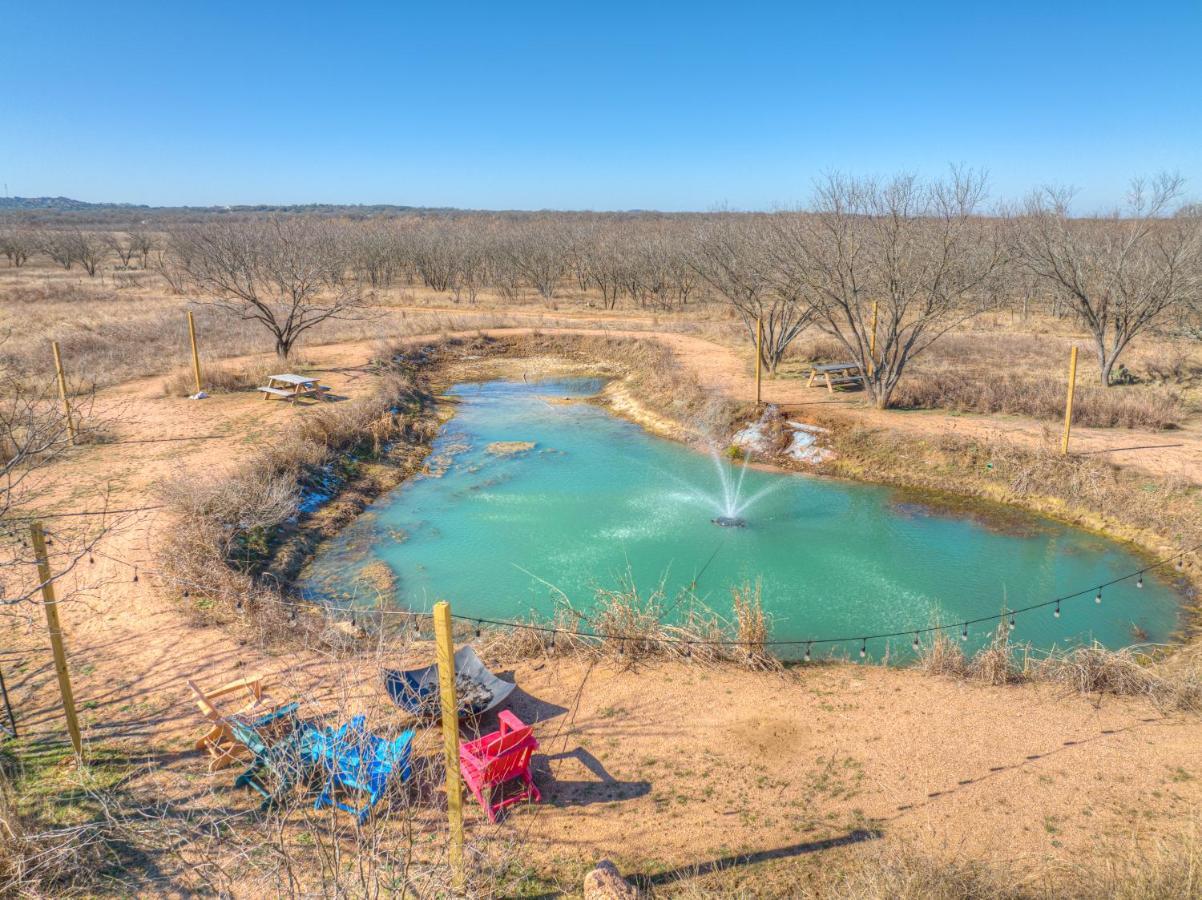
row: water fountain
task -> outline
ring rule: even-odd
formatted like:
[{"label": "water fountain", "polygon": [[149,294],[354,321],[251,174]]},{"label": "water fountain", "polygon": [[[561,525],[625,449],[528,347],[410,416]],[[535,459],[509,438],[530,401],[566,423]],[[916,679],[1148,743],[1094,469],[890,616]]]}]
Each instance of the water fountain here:
[{"label": "water fountain", "polygon": [[717,472],[721,491],[719,496],[711,498],[718,503],[718,515],[712,518],[711,522],[719,527],[736,528],[747,527],[747,520],[744,514],[756,501],[779,486],[778,484],[769,485],[747,497],[743,497],[743,486],[746,473],[751,457],[749,453],[745,455],[736,478],[732,472],[732,467],[723,460],[716,448],[711,447],[709,454]]}]

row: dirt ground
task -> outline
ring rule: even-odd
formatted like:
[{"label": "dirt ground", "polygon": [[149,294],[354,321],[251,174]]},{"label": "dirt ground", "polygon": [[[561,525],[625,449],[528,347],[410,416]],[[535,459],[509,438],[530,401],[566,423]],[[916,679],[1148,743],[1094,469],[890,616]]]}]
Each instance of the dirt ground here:
[{"label": "dirt ground", "polygon": [[[741,859],[751,873],[758,866],[821,866],[825,856],[852,854],[863,843],[894,842],[950,858],[992,861],[1021,870],[1063,866],[1177,830],[1196,820],[1202,799],[1202,721],[1136,701],[1089,698],[1045,687],[986,687],[873,666],[825,665],[769,675],[669,663],[633,670],[568,658],[516,665],[513,673],[523,692],[514,709],[538,720],[545,803],[519,810],[497,829],[519,833],[541,865],[572,873],[605,856],[665,884]],[[149,576],[133,580],[128,563],[148,568],[161,510],[122,515],[91,566],[81,562],[75,582],[81,601],[63,605],[64,622],[76,691],[90,743],[182,749],[199,728],[183,681],[214,685],[251,670],[278,672],[287,683],[333,664],[325,657],[272,656],[215,627],[199,627]],[[98,406],[114,415],[112,442],[78,449],[48,471],[49,510],[122,509],[156,505],[155,482],[180,471],[200,476],[236,462],[251,447],[267,442],[306,408],[235,393],[198,401],[163,396],[161,376],[102,390]],[[764,399],[799,417],[816,408],[915,433],[955,432],[997,436],[1030,446],[1045,441],[1043,425],[1019,419],[869,411],[854,397],[827,394],[791,380],[765,381]],[[1,624],[4,673],[23,731],[61,740],[53,667],[39,618]],[[1074,446],[1156,474],[1202,482],[1202,433],[1194,423],[1170,433],[1079,429]],[[749,361],[728,347],[688,333],[655,332],[711,389],[748,397],[754,390]],[[367,390],[369,341],[309,348],[304,353],[336,396],[353,397]],[[189,752],[164,761],[171,769],[206,778],[201,757]],[[472,829],[489,830],[476,810],[471,810]]]}]

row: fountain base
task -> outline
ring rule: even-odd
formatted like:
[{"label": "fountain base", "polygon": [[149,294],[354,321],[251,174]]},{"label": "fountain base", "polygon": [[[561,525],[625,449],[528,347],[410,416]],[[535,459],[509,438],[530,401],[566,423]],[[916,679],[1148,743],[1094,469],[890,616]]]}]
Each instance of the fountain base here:
[{"label": "fountain base", "polygon": [[711,522],[721,527],[745,527],[747,523],[745,519],[735,516],[719,516],[712,519]]}]

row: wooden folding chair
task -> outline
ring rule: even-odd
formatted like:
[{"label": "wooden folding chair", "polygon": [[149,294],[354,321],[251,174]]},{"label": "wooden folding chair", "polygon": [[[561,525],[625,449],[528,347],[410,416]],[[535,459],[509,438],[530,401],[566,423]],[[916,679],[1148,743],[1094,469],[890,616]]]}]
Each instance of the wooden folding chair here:
[{"label": "wooden folding chair", "polygon": [[[196,748],[207,752],[210,756],[209,771],[213,772],[247,758],[248,752],[242,743],[236,738],[225,720],[226,716],[233,715],[259,720],[266,717],[268,723],[273,719],[288,715],[287,707],[275,707],[264,693],[264,676],[255,674],[232,682],[211,691],[203,691],[190,679],[187,684],[203,717],[210,723],[207,731],[195,744]],[[241,696],[242,706],[223,713],[216,701],[230,695]],[[297,705],[290,704],[294,713]]]}]

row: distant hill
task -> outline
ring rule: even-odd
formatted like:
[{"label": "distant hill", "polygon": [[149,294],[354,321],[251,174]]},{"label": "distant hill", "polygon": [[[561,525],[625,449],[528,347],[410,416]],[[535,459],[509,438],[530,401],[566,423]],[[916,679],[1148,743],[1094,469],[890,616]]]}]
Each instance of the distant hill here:
[{"label": "distant hill", "polygon": [[64,197],[2,197],[0,201],[0,210],[35,211],[77,211],[102,209],[149,209],[143,205],[127,204],[91,203]]}]

